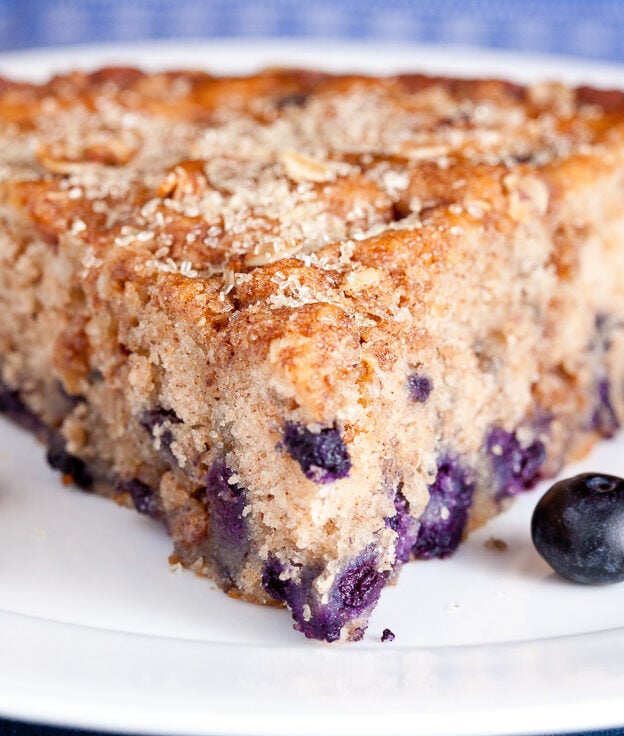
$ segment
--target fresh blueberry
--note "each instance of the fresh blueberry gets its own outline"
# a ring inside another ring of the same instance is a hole
[[[496,426],[489,434],[487,440],[487,449],[490,456],[495,478],[496,486],[495,497],[499,500],[505,497],[514,496],[534,486],[539,477],[539,472],[546,456],[544,444],[540,440],[536,440],[527,446],[523,446],[518,439],[516,433],[510,433]]]
[[[414,402],[423,403],[428,399],[433,387],[431,380],[426,376],[419,374],[413,374],[408,377],[408,388],[410,397]]]
[[[601,584],[618,582],[624,580],[624,479],[609,475],[586,473],[555,483],[539,501],[532,516],[531,531],[533,542],[540,555],[562,576],[575,582],[590,584]]]
[[[416,557],[427,559],[438,557],[446,557],[454,552],[461,540],[468,517],[468,510],[471,504],[475,486],[464,469],[454,457],[445,456],[438,462],[438,473],[434,482],[429,488],[429,501],[420,519],[420,526],[413,552]]]
[[[299,423],[287,423],[284,431],[283,444],[292,458],[298,462],[306,477],[318,483],[328,483],[346,477],[349,473],[351,466],[351,462],[349,454],[340,432],[336,427],[326,427],[315,433]]]

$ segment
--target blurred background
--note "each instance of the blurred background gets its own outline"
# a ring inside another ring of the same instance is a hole
[[[163,38],[266,37],[338,39],[344,38],[458,45],[510,49],[615,61],[624,61],[624,0],[0,0],[0,50],[99,42],[121,42]]]

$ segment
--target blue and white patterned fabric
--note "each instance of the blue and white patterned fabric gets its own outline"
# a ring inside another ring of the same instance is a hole
[[[0,0],[0,50],[64,44],[168,38],[211,38],[222,36],[341,38],[390,40],[450,44],[535,51],[624,62],[624,1],[620,0]]]

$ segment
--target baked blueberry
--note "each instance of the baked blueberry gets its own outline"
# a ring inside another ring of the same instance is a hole
[[[140,421],[141,426],[151,432],[156,428],[161,426],[166,422],[173,424],[177,424],[181,422],[174,410],[161,408],[150,410],[146,410],[141,414]]]
[[[233,580],[243,564],[249,551],[249,540],[247,520],[244,514],[247,498],[247,489],[235,481],[234,473],[224,462],[217,460],[213,464],[207,476],[205,488],[197,497],[207,506],[210,548],[216,564],[223,578]]]
[[[545,446],[539,439],[525,446],[521,444],[516,434],[508,432],[499,427],[494,427],[489,433],[487,441],[487,449],[490,457],[495,479],[497,500],[507,497],[514,496],[534,486],[538,479],[540,470],[546,457]]]
[[[419,523],[417,519],[410,515],[409,510],[409,504],[399,487],[396,493],[394,500],[395,515],[386,519],[386,526],[397,532],[397,540],[395,550],[395,556],[396,564],[408,562],[412,549],[416,543],[418,537]]]
[[[128,493],[131,497],[135,507],[138,512],[156,518],[160,516],[156,495],[152,488],[137,478],[128,478],[120,480],[117,484],[117,490],[121,492]]]
[[[336,587],[335,598],[340,608],[352,615],[359,614],[376,603],[387,575],[378,571],[375,558],[370,556],[357,560],[351,565],[339,576]]]
[[[158,408],[153,410],[147,410],[142,413],[139,421],[141,426],[146,430],[151,433],[153,437],[158,437],[160,454],[168,462],[177,466],[178,462],[170,447],[174,440],[174,435],[171,428],[174,425],[180,424],[182,421],[173,410],[169,409]]]
[[[262,586],[271,597],[289,606],[294,622],[294,628],[309,638],[331,642],[340,639],[342,627],[370,611],[375,606],[388,576],[388,571],[379,572],[374,555],[366,551],[357,557],[338,574],[325,599],[321,602],[313,591],[320,568],[284,565],[274,558],[266,563],[262,576]],[[350,632],[350,638],[355,641],[363,636],[364,629],[356,626]]]
[[[50,443],[46,455],[46,460],[51,467],[59,471],[64,475],[70,477],[75,484],[84,490],[90,490],[93,485],[93,478],[83,460],[67,452],[64,439],[59,435],[53,435],[50,439]]]
[[[438,473],[435,481],[429,487],[429,501],[421,518],[417,538],[412,551],[417,558],[427,559],[438,557],[445,557],[453,553],[461,541],[468,518],[468,511],[470,507],[475,487],[467,472],[454,457],[443,456],[438,463]]]
[[[624,479],[609,475],[586,473],[555,483],[539,501],[534,511],[531,523],[532,538],[538,552],[560,575],[575,582],[590,584],[601,584],[618,582],[624,580]]]
[[[210,522],[213,534],[222,547],[241,546],[246,542],[246,521],[244,515],[244,510],[246,502],[246,489],[232,481],[233,472],[223,462],[215,462],[211,468],[206,480],[205,495],[206,502],[210,512]]]
[[[315,432],[300,424],[287,422],[284,433],[283,444],[292,458],[298,462],[307,478],[319,483],[328,483],[346,477],[349,473],[351,466],[351,460],[346,446],[339,430],[335,427],[327,427]]]
[[[426,376],[419,374],[413,374],[408,377],[408,389],[411,400],[418,403],[424,403],[428,399],[433,387],[431,380]]]
[[[340,638],[341,628],[347,618],[345,611],[341,611],[334,601],[335,596],[333,588],[326,604],[320,604],[311,593],[319,570],[313,567],[303,567],[299,565],[284,565],[274,558],[266,563],[262,576],[262,587],[274,599],[287,605],[294,621],[294,629],[304,634],[306,638],[324,640],[328,642],[336,641]]]
[[[590,424],[591,428],[606,438],[614,437],[620,426],[611,398],[611,389],[610,384],[607,380],[603,380],[598,383],[597,392],[597,401]]]

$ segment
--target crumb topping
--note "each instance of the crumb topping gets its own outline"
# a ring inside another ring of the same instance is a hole
[[[440,227],[451,236],[462,236],[464,218],[484,219],[493,205],[457,172],[463,166],[517,167],[502,181],[517,219],[546,210],[549,192],[536,174],[517,172],[518,161],[534,169],[599,142],[600,128],[595,101],[582,106],[571,91],[559,85],[540,84],[522,91],[506,83],[446,81],[411,76],[375,80],[359,77],[299,76],[290,72],[266,72],[248,90],[242,80],[231,82],[229,93],[225,81],[197,73],[144,76],[107,70],[96,74],[61,76],[47,85],[11,85],[0,98],[0,116],[5,122],[0,138],[7,161],[0,170],[0,186],[18,178],[25,187],[25,205],[38,212],[41,226],[52,239],[70,234],[84,245],[83,272],[100,268],[111,247],[135,253],[134,267],[140,275],[167,274],[193,279],[218,279],[221,298],[229,299],[256,269],[294,257],[310,269],[350,273],[339,294],[297,274],[271,274],[267,305],[271,308],[296,307],[318,302],[353,303],[356,295],[376,287],[374,269],[353,267],[354,244],[390,232],[419,229],[434,209],[445,206],[453,217]],[[441,197],[422,199],[424,180],[438,188]],[[397,304],[390,308],[396,320],[408,319],[407,313]],[[292,90],[290,96],[279,95],[284,86]]]

